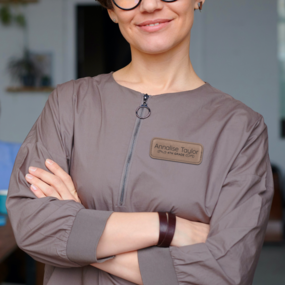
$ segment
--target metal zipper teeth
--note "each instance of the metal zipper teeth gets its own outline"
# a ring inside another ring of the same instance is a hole
[[[125,192],[126,181],[130,163],[134,147],[135,142],[137,137],[140,124],[142,119],[136,117],[136,121],[135,128],[132,140],[132,143],[129,151],[127,160],[124,173],[122,187],[121,186],[120,197],[120,206],[124,205],[123,204]],[[139,116],[141,117],[145,109],[143,108],[139,110]],[[144,102],[144,95],[146,94],[143,94],[142,103]],[[150,94],[148,98],[146,101],[152,96]]]

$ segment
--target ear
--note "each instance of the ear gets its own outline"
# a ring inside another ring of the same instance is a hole
[[[113,22],[114,17],[115,19],[116,17],[116,16],[115,12],[111,9],[107,9],[107,11],[109,15],[109,16]]]
[[[205,0],[195,0],[194,9],[194,10],[199,9],[199,6],[204,4]]]

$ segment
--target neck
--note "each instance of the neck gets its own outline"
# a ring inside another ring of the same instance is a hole
[[[204,81],[198,77],[194,70],[189,56],[190,40],[182,42],[170,50],[157,54],[150,54],[144,53],[137,49],[131,46],[132,59],[131,63],[124,68],[121,78],[127,78],[127,80],[122,80],[130,82],[141,87],[145,87],[148,92],[155,94],[155,93],[176,92],[194,89],[202,85]]]

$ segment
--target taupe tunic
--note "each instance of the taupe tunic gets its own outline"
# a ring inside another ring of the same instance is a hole
[[[262,246],[273,195],[273,182],[268,150],[267,127],[262,116],[238,100],[206,83],[193,90],[149,96],[146,102],[152,114],[143,120],[136,117],[136,109],[143,104],[144,94],[118,84],[111,72],[93,77],[86,77],[59,84],[49,97],[41,114],[38,118],[21,146],[15,162],[9,186],[7,206],[18,246],[35,259],[46,264],[45,270],[44,285],[134,284],[128,281],[88,265],[97,262],[103,262],[115,256],[96,259],[96,248],[108,219],[113,212],[145,212],[170,211],[182,218],[210,224],[210,232],[206,242],[179,247],[172,246],[165,248],[154,246],[138,250],[139,265],[144,285],[168,285],[183,284],[216,285],[251,284]],[[60,200],[52,197],[36,198],[25,179],[29,166],[35,166],[47,170],[44,163],[46,158],[54,159],[66,172],[70,173],[83,205],[71,200]],[[147,116],[148,110],[144,108],[139,110],[139,116]]]

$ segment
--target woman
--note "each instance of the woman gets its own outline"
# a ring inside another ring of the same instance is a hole
[[[132,62],[118,71],[69,81],[59,85],[50,95],[44,108],[22,145],[14,166],[8,191],[7,208],[19,247],[37,260],[46,264],[45,268],[44,285],[71,284],[137,284],[152,285],[197,284],[202,285],[251,284],[263,241],[273,194],[273,182],[268,150],[267,128],[262,116],[244,104],[200,79],[194,71],[189,57],[190,33],[194,18],[194,11],[202,8],[203,0],[179,0],[170,2],[158,0],[143,0],[139,2],[128,0],[102,0],[101,4],[106,7],[112,20],[117,23],[124,37],[131,44]],[[176,215],[176,227],[170,247],[158,247],[159,231],[159,212],[170,212]]]

